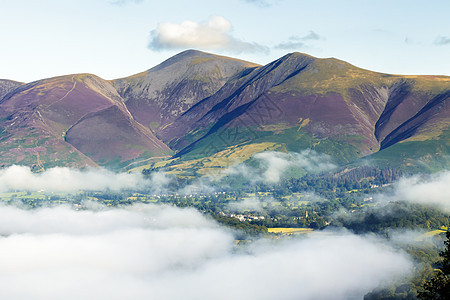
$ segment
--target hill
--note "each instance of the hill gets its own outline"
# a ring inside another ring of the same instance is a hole
[[[7,94],[19,86],[23,84],[23,83],[18,82],[10,80],[0,79],[0,99],[4,97]]]
[[[2,129],[0,150],[2,154],[1,159],[2,165],[19,164],[30,165],[38,169],[60,165],[77,166],[75,167],[102,165],[117,167],[139,159],[168,155],[172,152],[165,144],[160,141],[146,128],[137,122],[129,112],[122,99],[111,84],[96,76],[88,74],[78,74],[52,78],[34,82],[20,86],[2,98],[0,105],[2,109],[0,125]]]
[[[147,71],[125,78],[114,80],[112,82],[118,92],[123,98],[129,110],[138,121],[158,133],[168,124],[184,113],[198,102],[216,93],[230,78],[248,68],[256,67],[258,65],[252,63],[193,50],[187,50],[165,61],[159,65]]]
[[[449,139],[450,111],[448,105],[450,94],[450,76],[401,76],[368,71],[334,58],[318,58],[300,53],[291,53],[263,66],[240,60],[192,50],[187,50],[144,72],[124,78],[108,81],[91,74],[68,75],[24,84],[0,79],[1,165],[22,164],[31,165],[38,169],[59,165],[79,166],[96,165],[129,169],[137,167],[156,168],[164,167],[173,173],[199,175],[247,160],[255,153],[270,150],[299,152],[307,148],[330,155],[338,165],[372,163],[403,169],[433,171],[449,167]]]
[[[299,53],[291,53],[267,65],[248,70],[231,79],[215,94],[202,100],[162,130],[159,136],[173,149],[177,151],[176,156],[184,160],[212,157],[216,154],[239,145],[251,151],[259,147],[247,147],[270,142],[274,149],[285,151],[299,151],[307,148],[331,155],[340,164],[348,163],[398,144],[416,141],[427,143],[433,141],[433,150],[422,155],[446,155],[448,139],[445,131],[449,125],[449,110],[447,105],[450,94],[450,78],[445,76],[398,76],[367,71],[336,59],[320,59]],[[411,148],[396,147],[394,152],[401,156],[411,156]],[[245,158],[252,154],[243,151]]]

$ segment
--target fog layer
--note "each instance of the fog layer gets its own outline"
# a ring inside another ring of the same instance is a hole
[[[383,282],[408,273],[412,265],[406,255],[393,249],[380,239],[358,236],[346,232],[313,234],[306,238],[279,242],[260,241],[248,247],[236,247],[233,234],[194,210],[154,205],[136,205],[125,208],[89,210],[76,211],[66,207],[44,208],[33,210],[25,210],[10,206],[0,208],[0,298],[5,299],[342,299],[349,295],[360,297]]]
[[[395,195],[392,197],[400,200],[404,200],[412,202],[431,205],[450,210],[450,171],[446,171],[426,177],[420,176],[416,176],[400,179],[395,185]]]
[[[141,188],[147,185],[151,184],[151,180],[145,180],[142,174],[138,173],[117,173],[101,168],[81,170],[63,167],[57,167],[49,169],[41,173],[33,173],[29,167],[12,165],[13,166],[0,170],[0,192],[9,191],[9,190],[34,191],[44,190],[50,192],[75,192],[81,190],[107,190],[118,191],[122,189]],[[154,179],[161,180],[158,176]]]

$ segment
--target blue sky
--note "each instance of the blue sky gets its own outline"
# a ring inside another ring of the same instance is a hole
[[[12,79],[25,82],[60,75],[76,73],[93,73],[107,79],[112,79],[131,75],[148,69],[182,50],[193,48],[264,64],[276,59],[287,53],[297,51],[320,57],[336,57],[363,68],[388,73],[450,75],[450,0],[415,1],[395,0],[316,0],[266,0],[192,1],[170,0],[162,1],[142,0],[16,0],[0,2],[0,78]]]

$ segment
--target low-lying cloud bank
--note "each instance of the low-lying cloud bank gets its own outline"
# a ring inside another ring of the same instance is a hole
[[[12,206],[0,208],[0,298],[5,299],[240,299],[342,299],[348,296],[360,297],[383,282],[408,273],[412,264],[406,255],[395,250],[379,239],[354,235],[346,232],[313,234],[305,238],[276,243],[261,240],[248,248],[235,250],[233,234],[194,210],[154,205],[136,205],[125,208],[77,211],[64,207],[23,210]]]
[[[450,171],[445,171],[443,172],[426,177],[416,176],[400,179],[394,186],[394,195],[389,198],[393,198],[421,204],[437,206],[450,211]]]
[[[227,204],[226,208],[231,212],[237,213],[250,212],[255,212],[269,214],[272,212],[277,211],[281,213],[289,213],[292,209],[278,205],[279,200],[275,200],[272,196],[264,195],[257,195],[252,197],[243,199],[239,201],[231,201]],[[325,201],[325,199],[318,195],[314,193],[310,192],[303,192],[301,197],[302,201],[314,202],[321,201]],[[292,201],[297,201],[300,199],[293,196]]]
[[[176,192],[181,194],[204,193],[214,192],[222,183],[213,178],[201,178],[184,187],[179,186],[171,190],[167,187],[176,183],[176,179],[172,176],[163,172],[153,172],[147,178],[140,173],[117,173],[101,168],[93,168],[82,170],[64,167],[55,167],[40,173],[33,173],[29,167],[15,165],[0,170],[0,192],[15,191],[27,191],[64,192],[91,191],[103,191],[108,190],[116,192],[126,189],[144,190],[157,194]],[[253,167],[244,163],[228,168],[223,173],[229,177],[242,177],[242,181],[247,181],[252,184],[257,183],[275,184],[279,182],[287,171],[297,169],[302,169],[309,172],[319,172],[331,170],[335,167],[330,157],[324,154],[320,154],[312,150],[305,150],[299,153],[292,152],[288,153],[270,151],[255,154],[253,157],[259,166]]]
[[[265,184],[270,185],[279,183],[283,178],[287,178],[295,174],[304,173],[305,171],[315,173],[329,171],[337,167],[336,166],[329,155],[319,153],[313,150],[308,149],[300,152],[289,152],[267,151],[254,154],[251,159],[233,166],[226,168],[221,171],[219,178],[214,176],[218,175],[215,171],[209,176],[198,178],[186,186],[179,189],[176,193],[183,194],[195,194],[201,193],[206,194],[224,190],[229,187],[230,182],[237,182],[243,185]]]
[[[317,153],[316,151],[307,149],[298,153],[294,152],[284,153],[285,152],[268,151],[255,154],[253,157],[259,165],[258,167],[251,167],[244,163],[228,168],[225,172],[226,175],[231,176],[242,176],[254,183],[261,182],[271,184],[278,183],[288,170],[293,169],[302,170],[313,173],[327,171],[334,169],[336,166],[332,161],[331,157],[325,154]]]
[[[417,175],[409,177],[404,177],[391,184],[388,189],[381,193],[372,195],[371,205],[366,205],[361,209],[357,209],[347,210],[342,208],[332,214],[333,218],[332,225],[339,226],[343,226],[355,232],[359,233],[372,231],[396,234],[396,240],[401,235],[412,244],[416,243],[418,239],[406,238],[407,236],[411,237],[411,228],[416,230],[415,235],[423,235],[424,232],[417,231],[417,228],[423,228],[419,230],[439,229],[442,226],[447,226],[450,209],[450,172],[449,170],[430,175]],[[395,230],[400,230],[400,234],[395,233]]]
[[[57,167],[49,169],[41,173],[33,173],[29,167],[16,165],[0,170],[0,192],[15,190],[28,191],[36,191],[43,190],[49,192],[75,192],[80,190],[91,191],[101,191],[105,190],[118,191],[125,189],[134,189],[153,188],[156,190],[164,188],[168,184],[169,180],[165,174],[153,173],[148,180],[140,173],[117,173],[101,168],[81,170],[63,167]]]

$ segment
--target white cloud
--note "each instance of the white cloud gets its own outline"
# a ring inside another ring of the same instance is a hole
[[[383,244],[383,240],[358,236],[348,233],[313,234],[307,238],[290,240],[282,243],[263,241],[241,251],[234,246],[234,238],[230,232],[219,227],[195,210],[151,205],[140,205],[125,208],[94,211],[75,211],[63,207],[34,210],[23,210],[13,207],[0,207],[0,226],[3,230],[0,240],[0,298],[5,299],[206,299],[342,299],[350,295],[360,298],[383,282],[408,273],[412,265],[406,255]]]
[[[412,177],[400,179],[394,186],[395,193],[391,198],[428,205],[435,205],[450,211],[450,171],[446,171],[427,177],[414,176]]]
[[[280,179],[285,170],[290,166],[289,155],[285,153],[279,152],[262,152],[253,156],[258,160],[265,166],[265,170],[262,174],[264,181],[271,183],[279,182]]]
[[[151,32],[151,41],[148,48],[155,50],[178,49],[195,48],[207,50],[224,50],[236,53],[247,52],[268,52],[268,48],[256,43],[251,43],[242,41],[232,36],[231,33],[232,26],[231,22],[221,16],[212,16],[208,21],[199,23],[192,21],[184,21],[178,24],[174,23],[166,22],[158,24],[157,28]]]
[[[450,45],[450,37],[444,36],[440,36],[436,38],[434,44],[437,45],[441,45],[439,46],[446,45]]]
[[[226,168],[220,172],[220,176],[213,176],[217,174],[215,173],[211,176],[206,176],[201,178],[197,178],[192,182],[176,191],[178,193],[183,195],[196,194],[207,194],[225,190],[229,188],[227,180],[234,177],[238,178],[239,182],[247,184],[253,184],[260,183],[273,184],[277,183],[285,176],[289,176],[288,171],[293,171],[297,173],[298,169],[309,172],[319,172],[331,170],[336,167],[333,163],[331,157],[325,154],[321,154],[308,149],[298,153],[292,152],[288,153],[272,151],[261,152],[254,155],[253,158],[258,166],[251,166],[247,163],[242,163]],[[168,177],[169,182],[174,177]],[[264,203],[268,200],[264,198]]]
[[[242,1],[259,6],[260,7],[267,7],[271,5],[271,1],[267,0],[242,0]]]
[[[407,247],[413,246],[418,247],[422,247],[432,242],[433,236],[429,235],[426,230],[410,230],[404,229],[402,230],[390,230],[388,233],[389,237],[389,241],[393,244],[401,247],[404,249]]]
[[[315,32],[311,30],[307,35],[299,39],[306,40],[319,40],[323,38]]]
[[[408,205],[412,203],[435,208],[442,210],[446,213],[450,212],[450,172],[449,170],[430,175],[417,175],[409,177],[404,177],[393,183],[388,190],[382,193],[373,195],[374,205],[366,206],[361,210],[354,213],[344,209],[339,210],[333,214],[336,220],[341,221],[350,221],[351,228],[357,231],[361,230],[365,231],[368,228],[354,226],[365,219],[367,216],[374,215],[382,221],[383,220],[390,222],[393,219],[404,216],[414,212],[413,211],[420,208]],[[414,244],[414,240],[413,236],[415,235],[417,239],[421,232],[417,231],[410,232],[405,229],[396,232],[391,230],[393,240],[400,240],[398,235],[403,235],[405,241],[409,240],[409,243]],[[403,243],[399,242],[397,244],[401,245]]]
[[[141,173],[117,173],[104,169],[93,169],[81,170],[62,167],[57,167],[49,169],[41,173],[33,173],[29,167],[23,166],[11,166],[0,170],[0,191],[17,190],[33,191],[44,190],[48,192],[75,192],[81,190],[101,191],[104,190],[119,191],[123,189],[135,189],[148,188],[157,191],[163,190],[168,183],[169,180],[165,174],[153,173],[148,181]]]
[[[288,41],[282,42],[273,47],[276,49],[288,50],[293,49],[300,49],[308,47],[307,41],[314,41],[323,40],[324,38],[315,32],[311,30],[307,35],[303,36],[291,36]]]
[[[258,182],[271,183],[278,183],[288,170],[294,168],[306,170],[308,172],[321,172],[330,170],[336,167],[333,163],[331,157],[327,155],[318,153],[313,150],[306,149],[299,153],[292,152],[286,153],[283,152],[269,151],[258,153],[253,156],[259,164],[260,168],[256,168],[248,166],[244,163],[226,169],[224,173],[229,176],[235,176],[240,175],[254,183]]]
[[[133,3],[138,4],[143,2],[145,0],[113,0],[115,1],[111,1],[109,2],[113,5],[122,6],[128,3]]]
[[[82,190],[87,191],[102,191],[109,190],[115,192],[126,189],[145,190],[157,194],[167,193],[169,186],[176,181],[174,176],[161,172],[153,172],[147,178],[140,173],[117,173],[101,168],[94,168],[82,170],[63,167],[55,167],[40,173],[33,173],[29,167],[14,165],[0,170],[0,192],[20,190],[25,191],[66,192],[70,193]],[[317,172],[329,170],[334,167],[329,157],[310,150],[306,150],[299,153],[265,152],[259,153],[254,156],[262,168],[254,168],[241,164],[225,170],[226,175],[243,175],[252,182],[277,183],[288,168],[301,168],[309,172]],[[219,182],[215,182],[214,178],[201,178],[177,191],[179,194],[210,193],[216,191]]]
[[[253,211],[260,212],[264,211],[263,205],[263,201],[265,203],[270,203],[274,200],[271,198],[265,198],[261,200],[255,197],[250,198],[240,201],[230,202],[227,206],[227,208],[233,211],[240,212],[249,211]]]
[[[168,192],[168,187],[170,183],[174,180],[174,177],[164,172],[152,172],[149,177],[149,182],[147,182],[147,186],[153,193],[158,194],[164,194]],[[137,176],[141,176],[140,174]]]

